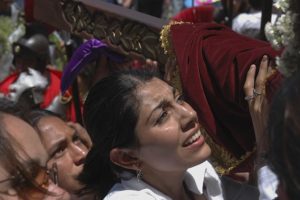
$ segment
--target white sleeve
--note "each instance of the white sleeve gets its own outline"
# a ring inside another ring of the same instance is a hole
[[[276,198],[277,197],[277,193],[276,192],[278,184],[278,180],[276,175],[268,166],[264,166],[260,168],[257,173],[258,177],[258,186],[260,194],[259,199],[260,200],[272,200]]]
[[[234,18],[232,22],[232,30],[236,32],[241,33],[243,29],[243,27],[247,20],[246,19],[245,15],[244,14],[240,14]]]
[[[129,192],[122,191],[124,192],[111,193],[107,195],[104,199],[105,200],[155,200],[157,199],[153,197],[146,194],[145,194],[138,192]]]

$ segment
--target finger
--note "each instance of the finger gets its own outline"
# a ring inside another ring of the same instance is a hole
[[[151,69],[157,69],[158,64],[157,61],[149,59],[146,59],[145,67]]]
[[[264,55],[261,61],[259,70],[255,83],[255,89],[258,93],[262,93],[264,89],[265,82],[267,78],[268,70],[268,57],[265,55]]]
[[[253,95],[253,91],[255,78],[256,67],[255,65],[251,65],[248,71],[246,76],[246,80],[244,86],[244,92],[246,97],[252,96]]]
[[[148,67],[152,65],[152,63],[151,59],[146,59],[146,64],[145,62],[146,66],[147,67]]]
[[[158,68],[158,62],[157,61],[153,61],[153,68],[156,69]]]

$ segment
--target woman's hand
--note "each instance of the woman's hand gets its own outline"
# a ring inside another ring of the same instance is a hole
[[[132,6],[133,2],[132,0],[122,0],[122,3],[121,3],[123,7],[128,8],[130,8]]]
[[[273,71],[271,66],[268,66],[268,57],[263,55],[260,65],[259,71],[257,77],[255,77],[256,71],[256,66],[252,64],[247,74],[246,79],[244,86],[245,100],[247,100],[252,121],[254,128],[256,140],[258,151],[264,151],[266,148],[265,134],[267,123],[268,112],[269,106],[265,94],[265,86],[267,78],[271,75],[272,71]]]

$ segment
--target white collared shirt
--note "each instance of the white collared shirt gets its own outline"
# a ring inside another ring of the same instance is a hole
[[[275,173],[267,166],[262,166],[258,171],[258,186],[260,193],[259,200],[272,200],[276,198],[278,196],[276,192],[278,185],[278,179]]]
[[[224,200],[223,196],[221,184],[219,177],[214,169],[211,164],[207,161],[202,163],[187,170],[184,180],[189,190],[196,194],[200,195],[204,193],[208,200]],[[127,180],[121,180],[121,183],[116,183],[112,188],[104,200],[147,200],[171,200],[171,198],[144,182],[142,180],[138,181],[134,176]],[[204,190],[204,184],[206,189]]]

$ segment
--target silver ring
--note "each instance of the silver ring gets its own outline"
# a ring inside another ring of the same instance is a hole
[[[254,88],[253,90],[253,95],[256,96],[262,95],[262,93],[261,92],[257,92]]]
[[[255,95],[251,95],[249,96],[245,96],[244,100],[245,99],[247,101],[249,101],[255,98],[257,96]]]

